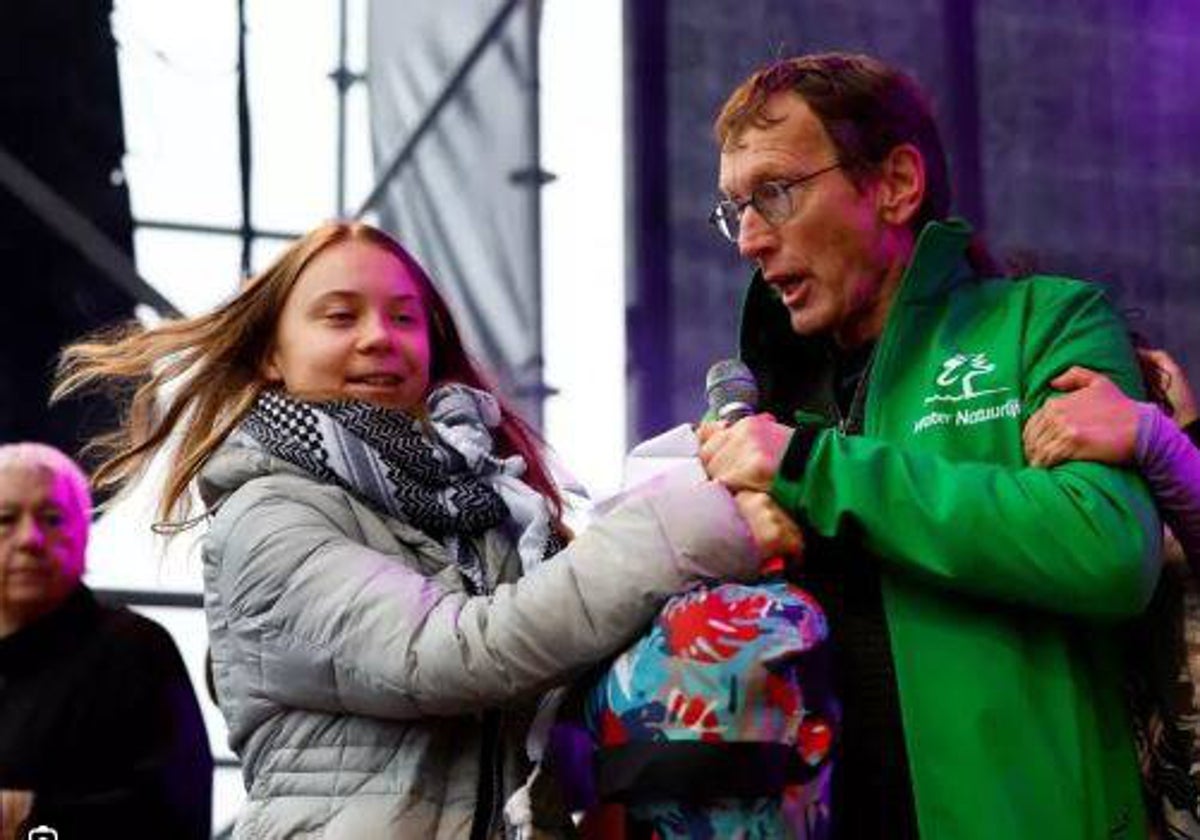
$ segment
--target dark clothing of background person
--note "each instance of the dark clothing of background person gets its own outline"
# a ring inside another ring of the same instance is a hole
[[[45,823],[65,838],[206,838],[210,837],[212,760],[201,715],[185,667],[169,634],[159,625],[127,609],[101,605],[82,583],[58,609],[0,640],[0,789],[34,790],[34,809],[21,832]]]
[[[1196,447],[1200,449],[1200,420],[1194,420],[1182,429]]]

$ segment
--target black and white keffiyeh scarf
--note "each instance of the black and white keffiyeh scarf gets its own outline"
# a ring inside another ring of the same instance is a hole
[[[519,529],[518,548],[525,571],[562,547],[546,499],[520,480],[526,465],[520,456],[494,457],[490,429],[500,425],[500,407],[489,393],[452,383],[433,390],[426,401],[432,438],[422,423],[404,412],[356,401],[306,402],[274,389],[262,393],[239,428],[243,440],[324,480],[341,486],[378,509],[421,530],[443,544],[454,558],[471,593],[489,591],[483,565],[470,539],[511,519]]]

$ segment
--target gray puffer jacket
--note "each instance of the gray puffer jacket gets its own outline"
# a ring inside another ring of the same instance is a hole
[[[489,781],[500,804],[524,778],[523,738],[538,694],[620,648],[652,617],[665,597],[687,586],[697,576],[748,577],[758,565],[749,535],[727,491],[712,483],[675,486],[625,504],[576,538],[567,549],[522,578],[512,537],[497,527],[478,543],[494,592],[471,598],[444,547],[421,532],[368,506],[351,494],[257,450],[226,444],[203,470],[200,493],[214,514],[203,550],[206,607],[217,696],[230,730],[230,745],[242,759],[249,800],[237,823],[235,838],[463,838],[471,834],[487,730],[500,741]],[[493,823],[493,836],[501,836],[503,820]]]

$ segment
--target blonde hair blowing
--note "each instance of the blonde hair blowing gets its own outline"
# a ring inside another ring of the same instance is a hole
[[[186,489],[212,454],[246,414],[267,384],[260,371],[272,347],[277,319],[302,270],[319,253],[336,242],[354,238],[371,238],[365,225],[329,223],[315,229],[288,247],[269,268],[245,283],[232,299],[210,313],[191,318],[168,321],[147,330],[136,322],[96,334],[64,349],[60,358],[52,401],[82,390],[103,389],[125,402],[123,422],[117,430],[96,439],[91,445],[104,459],[93,476],[96,488],[120,488],[139,476],[174,431],[179,433],[178,450],[169,468],[157,515],[164,520],[189,514],[190,500]]]
[[[52,401],[82,390],[104,388],[124,402],[125,412],[120,428],[95,440],[90,447],[100,450],[103,460],[93,476],[96,488],[121,488],[141,474],[169,438],[178,437],[178,450],[169,467],[157,514],[162,521],[190,514],[189,485],[222,442],[236,428],[268,384],[261,371],[273,347],[278,318],[303,269],[322,251],[342,241],[366,241],[396,256],[421,289],[429,319],[433,354],[430,384],[451,380],[493,391],[466,352],[448,308],[420,264],[389,235],[365,223],[334,221],[321,225],[290,245],[267,270],[247,281],[230,301],[209,313],[192,318],[169,321],[149,329],[135,323],[98,334],[66,348],[61,354]],[[505,406],[501,448],[524,455],[530,467],[530,483],[552,499],[558,513],[561,499],[546,469],[533,434]]]
[[[36,442],[20,442],[0,445],[0,472],[10,469],[42,470],[66,479],[72,501],[81,520],[85,525],[90,522],[93,508],[88,478],[83,470],[73,459],[54,447]]]

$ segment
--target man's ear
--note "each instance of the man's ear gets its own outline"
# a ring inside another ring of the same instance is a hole
[[[926,188],[924,160],[916,146],[906,143],[895,147],[889,152],[880,166],[878,174],[876,200],[881,219],[889,224],[907,227],[918,211],[924,198]]]

